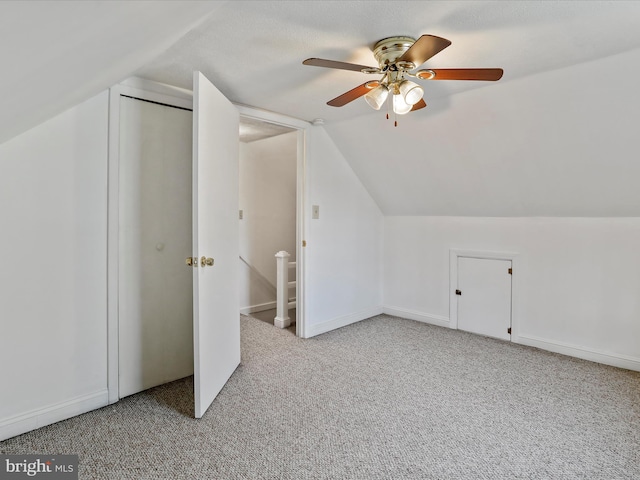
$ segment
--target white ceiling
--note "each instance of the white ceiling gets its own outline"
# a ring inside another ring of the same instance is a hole
[[[152,1],[108,1],[76,0],[14,1],[2,0],[0,4],[0,59],[2,70],[0,77],[0,143],[81,102],[127,77],[137,68],[161,53],[223,3],[192,1],[175,2],[158,0]]]
[[[235,1],[225,3],[206,21],[186,35],[164,53],[137,71],[138,76],[190,89],[193,69],[201,70],[232,101],[310,121],[321,117],[329,123],[371,113],[363,99],[339,108],[327,106],[327,101],[372,78],[361,73],[305,66],[301,62],[310,56],[375,66],[371,48],[378,40],[390,36],[431,34],[450,39],[453,44],[424,64],[431,67],[503,67],[505,72],[502,82],[599,58],[640,46],[640,2],[552,1]],[[426,84],[425,102],[483,86],[486,82],[439,81]]]
[[[255,119],[246,117],[240,117],[239,132],[239,140],[244,143],[248,143],[269,138],[293,131],[293,129],[276,124],[270,123]]]
[[[38,2],[0,1],[0,57],[3,69],[0,94],[0,143],[132,75],[191,89],[193,69],[202,71],[231,101],[309,121],[322,117],[329,133],[385,214],[486,215],[618,215],[629,211],[617,207],[640,199],[626,194],[626,175],[617,203],[601,197],[599,202],[588,203],[589,189],[573,185],[573,171],[559,171],[552,150],[535,152],[550,159],[516,153],[529,150],[529,140],[515,123],[521,118],[511,105],[523,103],[538,114],[522,123],[533,128],[553,109],[553,102],[527,103],[529,88],[560,103],[575,91],[561,74],[569,67],[640,49],[640,1],[294,1],[54,1]],[[500,82],[424,82],[427,108],[403,117],[395,133],[360,99],[341,108],[327,107],[326,102],[371,78],[363,74],[301,65],[310,56],[374,66],[371,48],[380,38],[398,35],[418,36],[428,33],[449,39],[453,44],[424,64],[431,68],[500,67],[506,72]],[[579,91],[586,96],[588,88],[615,93],[618,63],[610,64],[613,71],[603,70],[596,61],[580,73],[589,80]],[[475,172],[484,165],[492,166],[496,156],[518,180],[500,196],[493,195],[508,178],[476,175],[482,182],[460,181],[460,172]],[[486,154],[463,148],[480,129],[473,119],[495,120],[477,142],[483,145],[506,140],[510,147],[501,150],[490,144]],[[589,161],[593,168],[584,176],[590,188],[606,171],[595,157]],[[554,83],[540,90],[537,80],[527,83],[528,78],[554,79],[566,89],[555,94]],[[401,168],[389,168],[390,159],[405,158]],[[603,119],[609,121],[606,100],[601,99]],[[627,72],[626,83],[636,80],[638,70]],[[562,194],[552,194],[550,185],[563,185]],[[615,170],[606,181],[616,190]],[[579,151],[588,157],[598,146],[595,139],[591,150]],[[596,124],[585,126],[584,132],[596,131]],[[615,132],[618,126],[611,123],[604,130]],[[482,103],[491,99],[500,106]],[[574,115],[589,115],[578,109]]]
[[[0,56],[2,60],[0,124],[0,142],[135,73],[146,78],[190,89],[193,69],[202,70],[231,101],[307,120],[323,118],[328,124],[372,112],[361,99],[341,108],[328,107],[325,102],[370,78],[361,73],[303,66],[303,59],[315,57],[375,65],[370,48],[378,40],[387,36],[433,34],[452,40],[452,45],[424,64],[431,67],[503,67],[505,72],[502,82],[626,51],[640,46],[640,2],[634,1],[363,1],[295,0],[273,1],[109,1],[0,1]],[[483,86],[487,82],[428,82],[425,95],[426,102]]]

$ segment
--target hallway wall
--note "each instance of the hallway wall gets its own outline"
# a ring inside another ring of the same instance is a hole
[[[291,254],[290,261],[296,261],[296,213],[297,131],[247,143],[240,143],[240,196],[239,207],[243,212],[243,218],[239,220],[240,230],[240,255],[269,281],[270,285],[244,263],[240,261],[240,309],[245,313],[252,309],[274,308],[276,298],[275,292],[272,286],[276,286],[276,252],[283,250]],[[295,280],[295,270],[290,269],[291,280]]]

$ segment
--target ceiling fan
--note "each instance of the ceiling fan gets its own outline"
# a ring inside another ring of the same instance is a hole
[[[378,63],[378,67],[373,67],[317,58],[310,58],[302,62],[306,65],[355,71],[372,75],[382,75],[381,79],[368,81],[327,102],[330,106],[341,107],[362,96],[372,108],[379,111],[391,93],[392,97],[392,108],[394,113],[400,115],[426,107],[423,97],[424,91],[420,85],[409,79],[432,80],[461,80],[494,81],[499,80],[503,74],[503,70],[498,68],[432,69],[414,70],[451,44],[449,40],[431,35],[422,35],[418,40],[405,36],[397,36],[385,38],[377,42],[373,48],[373,53]]]

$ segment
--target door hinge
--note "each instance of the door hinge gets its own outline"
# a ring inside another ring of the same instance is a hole
[[[457,290],[456,289],[455,294],[460,296],[462,293],[460,290]]]
[[[512,268],[509,268],[508,270],[508,274],[510,274],[511,276],[512,272]]]
[[[507,330],[507,333],[510,334],[511,334],[512,329],[511,328],[510,326]]]

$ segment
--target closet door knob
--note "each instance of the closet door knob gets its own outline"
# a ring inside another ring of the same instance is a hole
[[[204,256],[202,256],[200,262],[202,267],[209,266],[213,266],[214,264],[214,259],[212,258],[208,258]]]

